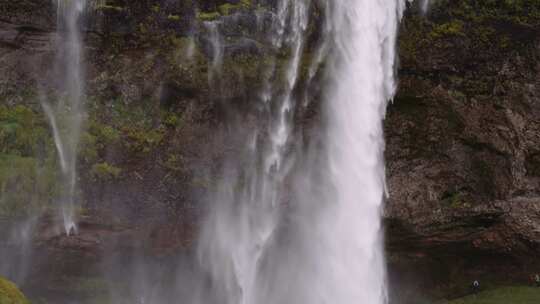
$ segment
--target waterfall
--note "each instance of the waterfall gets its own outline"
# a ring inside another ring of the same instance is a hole
[[[283,0],[278,2],[270,41],[276,49],[287,49],[290,56],[286,69],[283,87],[277,89],[269,80],[261,93],[261,103],[269,122],[261,124],[247,136],[245,153],[228,163],[217,191],[212,197],[213,209],[204,224],[199,249],[202,264],[206,266],[216,286],[219,299],[229,303],[360,303],[381,304],[387,301],[385,268],[381,228],[381,212],[385,191],[383,120],[387,103],[395,92],[395,45],[399,20],[406,4],[401,0],[339,0],[322,2],[326,17],[322,32],[324,40],[312,59],[307,81],[311,81],[322,61],[326,62],[326,89],[324,111],[325,122],[320,148],[289,152],[297,143],[292,122],[297,101],[293,92],[296,85],[309,21],[309,9],[314,4],[307,0]]]
[[[223,43],[222,38],[219,32],[218,23],[219,22],[214,21],[210,22],[205,22],[204,25],[209,33],[209,37],[212,50],[212,60],[211,64],[209,68],[208,79],[210,85],[215,84],[214,78],[216,78],[220,74],[223,61]]]
[[[57,61],[59,89],[60,93],[54,106],[46,100],[42,100],[42,106],[51,126],[61,168],[63,189],[60,199],[61,214],[65,231],[68,235],[77,231],[75,210],[77,183],[77,151],[84,112],[83,97],[84,84],[83,75],[83,43],[81,35],[81,19],[86,7],[86,0],[57,0],[57,36],[59,36]]]
[[[13,281],[19,284],[24,283],[28,276],[31,265],[32,254],[33,249],[32,242],[32,235],[36,225],[37,220],[36,216],[29,219],[12,225],[4,225],[0,222],[0,249],[0,274],[9,278]]]
[[[321,250],[320,255],[325,258],[323,282],[320,286],[325,292],[323,302],[351,303],[386,303],[384,257],[381,239],[381,208],[385,191],[384,163],[383,159],[384,139],[382,122],[387,101],[393,97],[396,86],[394,82],[395,44],[399,22],[405,3],[399,1],[353,0],[343,0],[334,2],[332,22],[333,26],[332,36],[334,48],[329,78],[331,84],[326,105],[328,124],[326,141],[328,145],[329,182],[333,189],[329,196],[329,204],[318,226],[322,225]]]
[[[425,14],[428,11],[429,7],[429,0],[423,0],[420,3],[421,9]]]
[[[309,0],[284,0],[279,2],[277,10],[268,39],[275,51],[285,50],[291,54],[283,71],[277,71],[275,58],[268,68],[267,75],[263,90],[259,94],[260,111],[257,115],[261,120],[257,129],[246,132],[245,150],[238,159],[230,160],[225,169],[216,193],[210,199],[215,207],[204,224],[199,249],[200,260],[215,281],[218,297],[228,303],[256,303],[261,295],[257,294],[259,270],[259,266],[271,242],[278,223],[280,205],[283,199],[284,181],[290,170],[287,155],[287,149],[292,131],[294,104],[293,91],[297,83],[304,44],[304,33],[307,27]],[[285,79],[279,89],[270,79],[282,72],[279,76]]]

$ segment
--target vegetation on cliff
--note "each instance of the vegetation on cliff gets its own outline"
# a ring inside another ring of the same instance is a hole
[[[29,302],[21,291],[17,287],[15,284],[1,277],[0,278],[0,304],[29,304]]]
[[[37,209],[41,209],[47,207],[58,191],[56,162],[54,148],[44,116],[27,106],[21,105],[10,107],[0,105],[0,218],[21,216],[30,214]]]

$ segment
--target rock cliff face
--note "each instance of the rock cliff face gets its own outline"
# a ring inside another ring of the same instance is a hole
[[[417,275],[424,266],[433,274],[421,273],[423,285],[441,280],[464,287],[463,279],[470,281],[477,277],[489,282],[509,280],[527,281],[528,272],[537,271],[540,234],[540,206],[536,157],[539,137],[537,116],[539,96],[540,48],[538,4],[531,1],[491,1],[479,3],[467,1],[439,1],[425,18],[409,14],[404,20],[400,40],[401,67],[399,95],[391,106],[386,124],[388,170],[390,197],[386,212],[388,221],[387,236],[390,255],[399,262],[409,258]]]
[[[17,1],[0,0],[0,182],[18,187],[19,192],[5,187],[1,194],[15,203],[0,207],[0,218],[7,222],[30,213],[42,214],[34,243],[52,257],[64,256],[73,263],[58,272],[91,272],[103,252],[137,248],[152,256],[166,256],[189,248],[197,229],[197,218],[205,206],[200,203],[224,154],[235,151],[235,141],[227,127],[251,107],[250,98],[262,84],[261,66],[271,51],[256,25],[271,16],[272,1],[174,1],[156,0],[134,1],[107,1],[93,7],[91,18],[86,19],[87,118],[80,151],[81,190],[83,201],[81,235],[69,240],[48,230],[50,195],[55,190],[54,173],[35,176],[27,169],[37,166],[44,172],[54,172],[54,146],[39,104],[41,94],[50,94],[54,83],[55,9],[51,0]],[[460,292],[473,277],[498,282],[526,280],[526,275],[539,265],[540,241],[540,94],[540,2],[531,0],[500,1],[438,0],[425,16],[412,4],[403,20],[400,41],[399,93],[389,108],[385,123],[387,142],[387,170],[390,195],[385,212],[387,245],[392,283],[400,299],[408,299],[416,289],[437,295]],[[209,85],[213,53],[211,31],[203,21],[220,20],[224,51],[219,90]],[[42,188],[40,203],[29,204],[21,190],[38,179]],[[297,123],[309,126],[317,121],[318,105],[315,99],[304,120]],[[316,20],[310,27],[308,53],[319,43]],[[35,273],[47,273],[50,266],[36,267]]]

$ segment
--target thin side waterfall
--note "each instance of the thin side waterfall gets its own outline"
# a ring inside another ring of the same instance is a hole
[[[215,84],[214,78],[219,77],[223,60],[223,43],[222,38],[219,32],[218,23],[214,21],[215,22],[205,22],[204,24],[208,31],[209,35],[210,42],[212,49],[212,60],[208,75],[208,80],[210,85]]]
[[[54,104],[44,100],[42,104],[44,111],[50,122],[58,155],[61,171],[63,189],[59,199],[62,218],[66,234],[77,233],[76,221],[77,179],[77,151],[84,112],[84,84],[83,73],[84,69],[82,61],[83,57],[83,43],[81,35],[81,19],[86,8],[86,0],[57,0],[57,35],[59,39],[57,44],[58,50],[57,63],[59,96]]]
[[[422,13],[426,13],[428,11],[430,2],[429,0],[422,0],[420,3],[422,11],[424,12]]]

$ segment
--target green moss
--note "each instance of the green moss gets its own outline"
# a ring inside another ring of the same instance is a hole
[[[170,127],[176,127],[180,125],[181,121],[181,117],[180,117],[175,113],[171,113],[167,112],[165,115],[164,124]]]
[[[119,131],[112,126],[103,124],[96,122],[92,122],[89,129],[90,133],[96,137],[97,141],[104,145],[107,145],[116,143],[120,140],[120,135]]]
[[[253,3],[252,4],[253,0],[240,0],[241,5],[242,5],[247,8],[252,7]]]
[[[150,100],[127,106],[122,100],[116,100],[112,106],[107,108],[106,120],[104,117],[103,109],[94,108],[90,113],[90,120],[87,134],[83,134],[81,141],[83,143],[80,156],[87,160],[89,165],[95,162],[102,162],[108,148],[119,149],[125,148],[127,153],[126,157],[133,157],[142,156],[154,150],[162,141],[166,129],[164,125],[159,124],[160,120],[160,111],[158,107],[154,109],[152,105],[157,104]]]
[[[112,109],[107,109],[107,123],[114,127],[116,129],[123,133],[122,127],[141,128],[149,129],[152,125],[152,115],[153,108],[150,106],[154,103],[150,100],[142,100],[139,105],[128,105],[121,100],[115,100],[113,103]],[[96,117],[94,121],[100,121],[97,116],[103,114],[99,112],[92,114]],[[105,121],[100,123],[105,124]]]
[[[540,288],[526,287],[505,287],[486,291],[478,294],[465,297],[464,298],[448,302],[440,302],[447,304],[523,304],[535,304],[539,303],[540,297]]]
[[[49,126],[43,114],[27,106],[18,105],[13,107],[0,106],[0,217],[13,217],[24,216],[38,209],[48,208],[53,205],[53,201],[59,192],[61,186],[58,180],[58,173],[57,156]]]
[[[242,79],[254,85],[261,84],[264,76],[264,72],[268,70],[271,65],[275,64],[275,78],[274,80],[276,84],[283,83],[286,79],[286,68],[289,61],[286,59],[279,59],[274,62],[274,59],[268,56],[260,56],[245,54],[225,58],[222,65],[223,74],[227,76],[232,83],[242,83]],[[229,88],[234,90],[234,87]]]
[[[494,23],[504,23],[527,27],[534,27],[540,25],[540,2],[537,0],[487,0],[480,2],[472,0],[441,0],[434,2],[433,8],[435,12],[445,11],[445,14],[448,14],[451,20],[461,19],[467,22],[473,22],[479,25]]]
[[[221,16],[219,12],[215,11],[216,12],[198,12],[197,15],[197,19],[201,21],[211,21],[215,20]]]
[[[146,130],[144,129],[131,129],[127,135],[128,139],[124,144],[133,152],[137,152],[148,153],[160,144],[162,140],[164,135],[163,130],[159,129]]]
[[[99,155],[98,147],[97,142],[97,137],[85,131],[81,136],[79,147],[79,158],[85,163],[92,163],[96,161]]]
[[[0,153],[6,153],[24,156],[36,155],[46,142],[49,136],[46,123],[42,116],[38,116],[33,110],[25,106],[20,105],[13,107],[0,106]]]
[[[440,24],[435,26],[430,35],[432,39],[438,39],[443,37],[452,36],[465,36],[464,29],[464,23],[460,20],[453,20],[451,21],[446,23]]]
[[[167,18],[169,21],[173,21],[177,22],[181,20],[179,15],[174,15],[170,14],[170,16],[169,14]]]
[[[58,183],[56,164],[54,158],[40,160],[30,157],[23,157],[15,155],[0,154],[0,217],[16,217],[28,214],[37,209],[45,208],[51,205],[54,198],[59,191],[60,187]]]
[[[94,164],[91,170],[91,174],[94,180],[101,181],[108,181],[116,179],[120,176],[121,172],[121,169],[111,165],[105,162],[102,163]]]
[[[109,11],[121,12],[124,11],[124,8],[119,6],[109,5],[104,4],[102,5],[98,5],[96,8],[96,10]]]
[[[0,304],[28,304],[30,303],[26,298],[23,293],[19,290],[15,284],[1,277],[0,278]]]
[[[525,46],[533,44],[537,35],[536,29],[540,26],[540,0],[488,0],[484,1],[464,0],[440,0],[433,1],[428,17],[413,14],[403,19],[399,42],[400,54],[404,67],[411,63],[417,62],[422,66],[422,61],[417,58],[423,58],[428,51],[435,54],[445,54],[457,47],[464,47],[469,48],[468,53],[477,54],[474,59],[489,58],[498,55],[503,55],[507,52],[521,52]]]
[[[83,163],[90,164],[95,163],[99,158],[100,153],[110,146],[119,143],[121,136],[120,131],[113,126],[103,124],[92,120],[89,124],[87,131],[81,134],[81,138],[79,146],[79,158]]]
[[[240,2],[236,4],[226,3],[219,6],[218,10],[220,14],[225,16],[233,14],[241,10],[251,8],[253,4],[251,0],[241,0]]]
[[[185,170],[185,163],[182,157],[178,155],[172,154],[171,154],[165,162],[161,163],[161,165],[171,171],[176,172],[181,172]]]
[[[229,3],[224,3],[226,4],[223,4],[218,7],[218,11],[223,15],[230,15],[230,14],[235,12],[239,7],[239,5],[237,5]]]
[[[429,43],[425,40],[429,40],[430,36],[427,34],[428,24],[428,20],[423,16],[413,16],[406,18],[402,21],[403,30],[400,32],[398,44],[400,57],[406,61],[411,61],[413,62],[417,60],[419,51],[423,50],[425,45]]]

